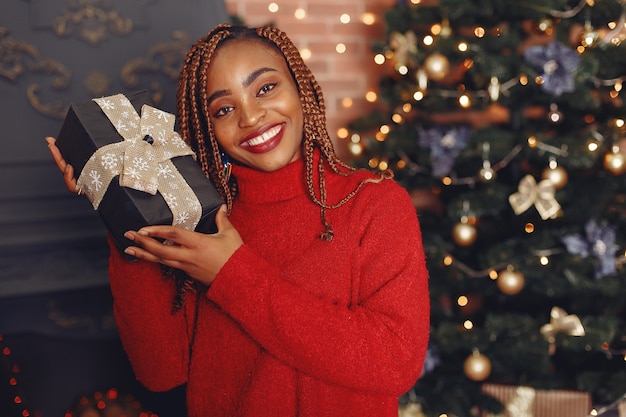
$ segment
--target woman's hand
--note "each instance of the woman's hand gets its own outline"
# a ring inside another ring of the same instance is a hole
[[[129,231],[125,234],[126,238],[138,245],[126,248],[126,253],[139,259],[159,263],[182,270],[190,276],[206,285],[211,284],[218,273],[231,256],[243,243],[239,233],[230,222],[227,216],[226,206],[222,206],[218,211],[216,216],[217,234],[206,234],[195,232],[172,226],[150,226],[144,227],[137,231]],[[169,243],[164,245],[158,239],[163,239]]]
[[[59,169],[63,175],[64,181],[67,188],[71,193],[79,194],[79,190],[77,187],[77,181],[74,175],[74,170],[72,166],[65,161],[59,149],[56,145],[56,139],[53,137],[46,137],[46,141],[48,144],[49,149],[54,161]]]

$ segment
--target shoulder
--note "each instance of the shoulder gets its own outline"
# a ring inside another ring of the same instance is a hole
[[[368,213],[379,215],[390,215],[403,214],[406,216],[416,216],[415,209],[409,194],[405,188],[392,179],[380,179],[380,176],[375,173],[365,170],[359,170],[347,176],[334,175],[332,180],[333,188],[332,193],[334,202],[344,197],[357,190],[355,195],[346,204],[351,213],[364,215]]]

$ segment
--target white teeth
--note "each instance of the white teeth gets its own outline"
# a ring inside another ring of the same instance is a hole
[[[245,142],[247,145],[252,146],[256,146],[266,142],[279,133],[282,128],[282,125],[277,125],[277,126],[268,130],[261,135],[251,139]]]

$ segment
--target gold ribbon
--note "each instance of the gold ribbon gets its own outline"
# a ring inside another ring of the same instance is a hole
[[[538,212],[543,220],[556,217],[561,207],[555,197],[555,188],[553,183],[549,180],[543,180],[537,184],[532,175],[526,175],[520,182],[518,186],[518,192],[509,196],[509,203],[517,216],[527,210],[534,204]]]
[[[159,191],[174,216],[172,224],[194,231],[202,215],[202,208],[198,198],[171,161],[173,157],[195,155],[174,129],[175,116],[147,105],[142,106],[140,117],[129,100],[122,93],[112,96],[94,99],[124,140],[101,147],[88,160],[77,181],[77,187],[89,198],[95,210],[97,209],[111,181],[118,175],[120,185],[154,195]]]
[[[572,336],[584,336],[585,332],[584,328],[578,316],[574,315],[568,315],[566,311],[559,307],[554,306],[551,310],[550,315],[550,323],[543,325],[540,330],[541,333],[550,344],[554,344],[556,334],[560,332]]]

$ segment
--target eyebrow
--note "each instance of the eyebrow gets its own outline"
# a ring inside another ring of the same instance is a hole
[[[253,83],[255,79],[256,79],[261,75],[267,72],[277,71],[276,69],[268,67],[263,67],[254,71],[246,77],[243,83],[243,87],[247,87]],[[207,101],[207,105],[209,105],[215,100],[226,95],[230,94],[230,90],[225,89],[221,90],[218,90],[209,96]]]

